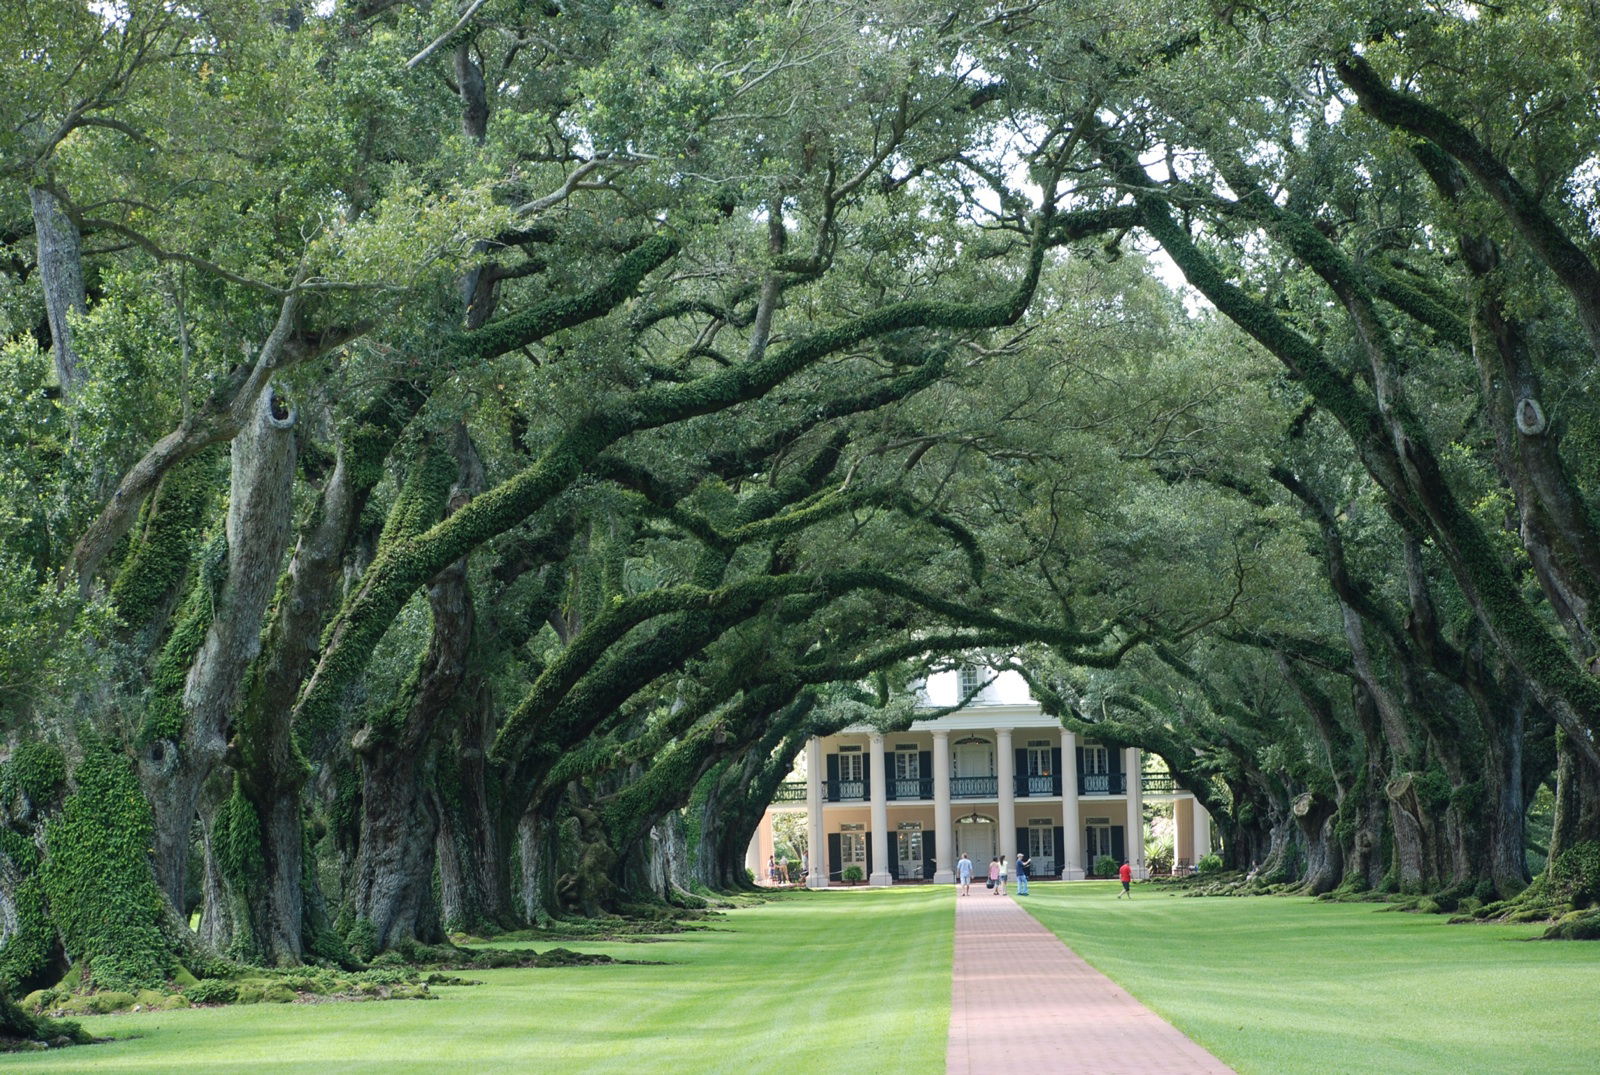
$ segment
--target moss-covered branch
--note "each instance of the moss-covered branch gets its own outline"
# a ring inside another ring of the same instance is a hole
[[[1039,217],[1024,274],[1012,293],[993,303],[970,304],[914,300],[887,306],[802,338],[757,360],[709,374],[689,384],[648,388],[598,413],[554,443],[536,463],[420,536],[378,556],[332,627],[322,659],[298,706],[299,719],[318,725],[330,718],[342,689],[359,674],[388,625],[417,587],[477,546],[526,519],[574,481],[603,450],[626,435],[713,412],[761,396],[789,376],[828,356],[874,336],[911,327],[980,329],[1011,323],[1021,316],[1032,297],[1041,270],[1051,213]]]

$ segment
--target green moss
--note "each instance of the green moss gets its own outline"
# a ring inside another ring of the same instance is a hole
[[[111,588],[111,600],[122,621],[132,627],[142,627],[181,580],[191,560],[213,498],[219,450],[209,450],[176,466],[162,479],[145,510],[142,528],[133,536],[127,556]]]
[[[1600,940],[1600,910],[1591,909],[1570,912],[1556,921],[1544,934],[1545,939],[1560,940]]]
[[[266,870],[259,819],[254,806],[243,793],[236,779],[233,794],[219,808],[213,822],[212,843],[218,868],[224,878],[235,922],[243,924],[250,922],[249,895],[261,891],[266,879]],[[235,930],[228,956],[241,962],[259,962],[264,958],[250,929],[241,927]]]
[[[1576,910],[1600,906],[1600,842],[1591,841],[1575,845],[1562,852],[1550,865],[1548,871],[1548,891],[1551,896],[1568,904]]]
[[[239,993],[237,985],[231,981],[215,979],[207,979],[185,989],[183,994],[191,1004],[231,1004],[237,1000]]]
[[[30,1014],[14,1003],[4,989],[0,987],[0,1049],[19,1042],[55,1045],[85,1044],[92,1039],[77,1023],[57,1021]]]
[[[144,717],[135,741],[141,748],[153,742],[178,739],[182,734],[184,721],[183,692],[192,662],[203,644],[212,621],[213,606],[203,582],[197,579],[179,612],[177,625],[167,640],[151,674],[147,690]]]
[[[647,275],[679,251],[679,242],[669,235],[656,235],[648,239],[623,259],[611,276],[598,287],[580,295],[555,299],[533,306],[519,314],[501,319],[469,333],[465,333],[451,341],[448,349],[465,361],[479,361],[501,355],[558,331],[604,315],[628,299]]]
[[[50,919],[41,880],[31,866],[22,876],[12,894],[13,907],[16,917],[15,929],[0,949],[0,991],[21,989],[48,984],[57,972],[56,931]]]
[[[15,794],[23,795],[36,804],[42,804],[54,799],[67,781],[67,764],[63,752],[53,744],[38,741],[20,743],[0,770],[0,798],[8,798]]]
[[[377,951],[378,945],[377,932],[374,923],[365,918],[358,918],[345,934],[345,943],[353,956],[360,960],[366,961],[371,959]]]
[[[151,815],[128,758],[99,742],[90,742],[74,775],[75,789],[63,805],[61,815],[46,827],[46,854],[38,870],[42,888],[69,958],[88,965],[95,986],[125,990],[163,985],[175,961],[162,929],[164,906],[150,867],[149,855],[153,834]]]
[[[410,469],[400,492],[390,510],[379,542],[380,548],[408,538],[424,531],[434,524],[441,516],[457,473],[457,465],[450,453],[441,446],[430,442],[424,445]]]
[[[1424,809],[1431,814],[1440,813],[1450,805],[1452,792],[1448,777],[1442,769],[1435,767],[1416,774],[1414,785],[1417,796]]]

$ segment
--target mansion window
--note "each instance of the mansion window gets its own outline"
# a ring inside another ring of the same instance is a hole
[[[840,839],[841,861],[841,869],[854,865],[865,867],[867,856],[866,840],[867,836],[863,824],[843,824],[841,828]]]
[[[839,780],[843,782],[852,781],[858,782],[864,780],[864,759],[859,746],[853,747],[840,747],[838,756],[839,768]]]
[[[977,692],[983,683],[983,678],[979,669],[974,666],[963,666],[957,671],[958,699],[965,699]]]
[[[1087,745],[1083,748],[1084,764],[1084,773],[1091,775],[1103,775],[1109,773],[1109,760],[1107,748],[1101,745]]]
[[[922,843],[922,827],[919,821],[899,822],[897,834],[899,860],[903,862],[920,862],[924,859]]]
[[[1027,743],[1026,752],[1026,776],[1051,776],[1052,754],[1051,743],[1047,740],[1032,740]]]
[[[919,753],[914,745],[904,746],[898,745],[894,755],[894,776],[896,780],[917,780],[921,778]]]
[[[1033,818],[1028,821],[1028,856],[1034,859],[1054,859],[1056,853],[1054,835],[1054,823],[1052,819]]]

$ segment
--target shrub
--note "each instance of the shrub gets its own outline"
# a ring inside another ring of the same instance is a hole
[[[1197,873],[1206,874],[1220,872],[1223,867],[1223,863],[1219,855],[1213,853],[1203,856],[1196,865]]]
[[[1094,861],[1092,869],[1093,875],[1097,877],[1107,878],[1117,876],[1119,872],[1119,865],[1116,859],[1109,855],[1100,855]]]
[[[860,867],[852,865],[844,869],[841,875],[841,879],[845,882],[850,883],[856,883],[861,881],[865,878],[863,872]]]

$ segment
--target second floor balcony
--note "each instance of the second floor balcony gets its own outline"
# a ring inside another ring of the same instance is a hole
[[[998,800],[999,777],[991,776],[955,776],[950,778],[949,791],[951,800]],[[1017,799],[1059,797],[1064,793],[1060,774],[1027,774],[1014,777],[1013,794]],[[902,778],[887,780],[886,800],[893,802],[932,802],[935,796],[934,778]],[[1079,796],[1126,795],[1127,782],[1125,773],[1078,773]],[[871,798],[870,779],[823,781],[823,797],[826,802],[869,802]],[[1141,789],[1145,794],[1172,794],[1184,791],[1170,774],[1142,774]],[[779,785],[773,803],[805,802],[807,796],[805,782],[791,781]]]

